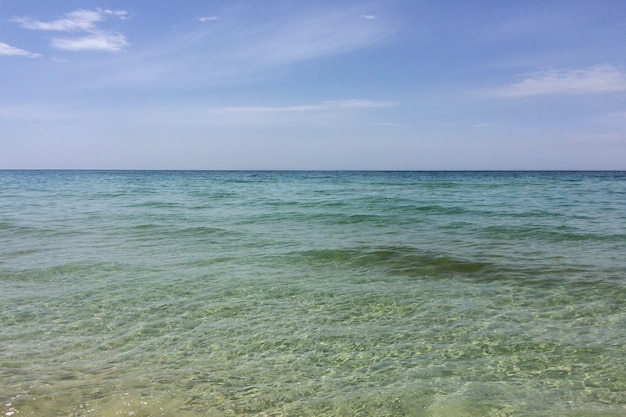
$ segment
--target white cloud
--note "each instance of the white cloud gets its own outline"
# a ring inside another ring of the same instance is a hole
[[[12,46],[2,42],[0,42],[0,56],[21,56],[28,57],[32,58],[41,56],[40,54],[32,53]]]
[[[56,49],[75,51],[118,51],[129,45],[124,36],[117,33],[100,33],[78,38],[59,38],[53,39],[52,44]]]
[[[373,20],[377,19],[377,16],[369,14],[364,14],[359,16],[362,18],[368,20]]]
[[[99,10],[86,10],[80,9],[66,14],[65,18],[49,22],[45,22],[27,17],[18,17],[11,19],[12,22],[19,23],[22,27],[26,29],[50,31],[65,31],[69,32],[78,31],[91,31],[96,29],[96,23],[104,19],[103,13]]]
[[[204,16],[202,17],[197,17],[196,19],[201,22],[205,22],[216,21],[220,19],[216,16]]]
[[[594,66],[594,67],[571,70],[549,71],[533,74],[516,83],[489,91],[487,94],[503,98],[520,98],[533,96],[567,94],[579,94],[608,93],[626,91],[626,74],[611,66]]]
[[[20,24],[22,28],[34,30],[66,32],[81,32],[88,33],[88,35],[74,38],[54,38],[51,43],[54,48],[63,50],[80,51],[118,51],[129,45],[123,34],[116,32],[111,32],[102,30],[98,27],[98,23],[104,21],[107,16],[112,16],[121,19],[128,19],[128,12],[124,10],[116,10],[104,9],[88,10],[80,9],[66,14],[64,18],[48,22],[41,21],[28,17],[15,17],[10,21]]]

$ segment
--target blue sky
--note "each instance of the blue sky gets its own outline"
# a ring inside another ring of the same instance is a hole
[[[626,169],[626,1],[604,1],[452,1],[389,0],[381,1],[184,1],[0,0],[0,169],[26,168],[79,169],[392,169],[405,170],[460,169]]]

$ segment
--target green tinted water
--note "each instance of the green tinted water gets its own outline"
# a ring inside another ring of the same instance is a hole
[[[141,416],[465,416],[625,415],[626,403],[626,173],[492,173],[22,172],[0,173],[0,408],[4,415]]]

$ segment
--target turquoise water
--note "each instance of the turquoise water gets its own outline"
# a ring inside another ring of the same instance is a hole
[[[0,408],[3,416],[618,416],[626,415],[626,173],[332,172],[162,172],[0,171]]]

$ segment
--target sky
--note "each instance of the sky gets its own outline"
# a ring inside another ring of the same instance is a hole
[[[626,3],[622,0],[488,0],[382,0],[378,1],[200,0],[171,1],[157,0],[0,0],[0,169],[410,170],[626,170]]]

